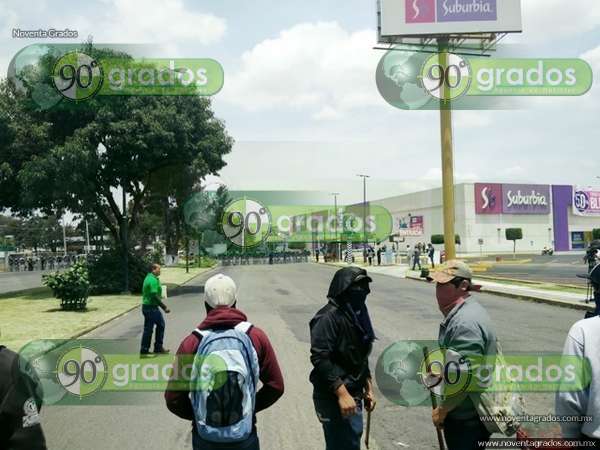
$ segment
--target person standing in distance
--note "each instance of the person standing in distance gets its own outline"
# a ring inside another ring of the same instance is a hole
[[[171,351],[164,348],[163,344],[165,328],[165,320],[159,309],[162,308],[167,314],[171,311],[166,307],[162,301],[162,288],[159,277],[161,272],[161,266],[158,264],[152,264],[150,273],[148,273],[144,281],[142,291],[142,311],[144,318],[144,325],[140,353],[141,356],[147,356],[150,352],[150,348],[155,326],[156,330],[154,349],[154,354],[165,354]]]

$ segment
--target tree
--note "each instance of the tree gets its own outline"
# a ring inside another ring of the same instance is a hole
[[[513,256],[516,257],[516,241],[519,240],[523,239],[523,232],[521,228],[507,228],[505,231],[506,239],[510,241],[513,241]]]
[[[595,239],[600,239],[600,228],[595,228],[597,229],[593,229],[592,234],[592,239],[597,240]]]
[[[214,116],[209,99],[194,96],[178,97],[97,97],[90,101],[76,103],[62,102],[57,107],[42,111],[27,109],[29,99],[4,82],[0,103],[0,134],[7,139],[0,139],[0,183],[17,187],[18,195],[0,195],[0,206],[22,211],[40,209],[44,211],[67,210],[77,214],[94,214],[108,230],[123,253],[129,251],[125,230],[133,233],[140,222],[139,218],[154,189],[164,186],[168,201],[182,202],[194,183],[209,174],[214,174],[224,166],[223,156],[231,151],[233,140],[226,132],[224,124]],[[124,215],[115,197],[115,192],[123,187],[129,196],[129,212]],[[40,63],[42,74],[52,62],[51,55]],[[33,144],[30,132],[25,133],[22,123],[34,125]],[[86,51],[95,56],[98,51],[89,45]]]

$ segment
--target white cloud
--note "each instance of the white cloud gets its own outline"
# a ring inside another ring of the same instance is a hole
[[[523,20],[523,34],[515,36],[509,40],[529,43],[563,39],[594,30],[600,26],[600,2],[596,0],[522,0]]]
[[[341,116],[340,112],[333,108],[329,106],[324,106],[319,112],[315,113],[312,117],[317,120],[333,120],[341,118]]]
[[[456,127],[463,128],[467,128],[486,127],[492,124],[492,120],[489,114],[482,111],[455,111],[453,114],[453,123]]]
[[[183,44],[191,42],[195,44],[207,45],[219,41],[226,32],[226,21],[212,14],[193,12],[186,8],[183,0],[101,0],[98,11],[94,11],[93,5],[85,15],[78,9],[56,9],[44,2],[39,2],[33,10],[27,2],[10,2],[12,7],[0,10],[0,29],[6,31],[16,26],[27,29],[54,27],[58,29],[67,27],[78,31],[80,40],[91,34],[96,42],[141,43],[172,43]]]
[[[505,168],[501,170],[500,175],[502,176],[515,177],[519,177],[527,174],[526,170],[522,167],[517,165],[518,166],[513,166]]]
[[[104,20],[108,26],[105,31],[101,32],[103,40],[131,42],[147,42],[192,41],[198,44],[206,45],[219,41],[225,33],[226,27],[226,21],[212,14],[198,13],[187,10],[182,0],[109,0]],[[102,26],[96,28],[102,31]]]
[[[582,59],[588,62],[592,68],[594,76],[594,83],[599,84],[600,82],[600,45],[593,49],[588,51],[581,55],[581,59]]]
[[[316,119],[328,119],[341,117],[344,113],[356,108],[383,104],[375,84],[375,69],[381,54],[372,48],[374,41],[374,32],[370,30],[351,32],[344,30],[337,22],[300,23],[289,29],[281,31],[276,38],[264,40],[242,55],[239,71],[227,76],[225,87],[219,97],[252,111],[282,108],[308,109],[312,111],[312,117]]]

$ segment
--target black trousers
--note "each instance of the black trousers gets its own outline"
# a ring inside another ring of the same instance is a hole
[[[491,435],[478,417],[464,420],[457,419],[446,418],[444,425],[444,435],[448,450],[480,450],[485,448],[484,442],[488,441]]]

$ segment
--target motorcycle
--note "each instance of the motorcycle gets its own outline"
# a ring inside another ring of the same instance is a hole
[[[550,248],[551,249],[545,248],[542,251],[541,255],[543,256],[546,255],[552,256],[554,254],[554,250]]]

